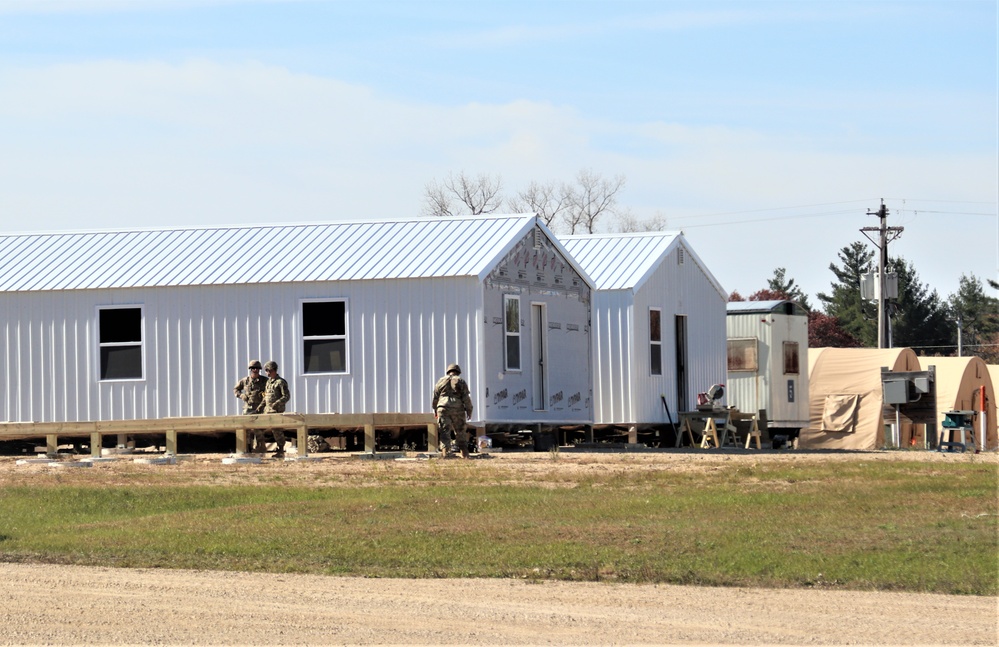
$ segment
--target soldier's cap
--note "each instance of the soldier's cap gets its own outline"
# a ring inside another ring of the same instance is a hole
[[[461,367],[457,364],[453,363],[448,366],[446,372],[449,374],[453,372],[459,375],[461,374]]]
[[[248,368],[251,369],[261,369],[262,367],[261,362],[258,360],[251,360],[249,363]]]
[[[273,361],[268,361],[264,366],[265,370],[273,370],[277,371],[278,367],[277,363]]]

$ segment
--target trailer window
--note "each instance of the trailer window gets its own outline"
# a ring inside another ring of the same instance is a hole
[[[662,375],[662,346],[661,323],[661,309],[654,308],[649,311],[650,364],[650,374],[657,376]]]
[[[304,357],[304,373],[347,373],[347,323],[346,300],[332,300],[330,301],[308,301],[302,303],[302,322]]]
[[[521,324],[520,313],[520,301],[518,296],[504,295],[505,366],[506,370],[521,370],[520,343]]]
[[[799,344],[796,342],[783,342],[783,354],[784,374],[799,374]]]
[[[103,308],[98,311],[98,329],[100,365],[100,380],[143,379],[142,309],[135,307]]]
[[[758,360],[757,339],[753,338],[745,339],[727,339],[727,371],[758,371]]]

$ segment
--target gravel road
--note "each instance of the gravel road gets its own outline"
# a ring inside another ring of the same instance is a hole
[[[0,644],[297,644],[556,645],[665,644],[813,645],[846,644],[909,645],[995,645],[997,641],[997,599],[988,597],[802,590],[724,589],[699,587],[492,580],[406,580],[38,565],[0,564]]]

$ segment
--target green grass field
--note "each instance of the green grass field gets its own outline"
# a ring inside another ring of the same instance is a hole
[[[554,458],[549,467],[519,478],[483,461],[424,464],[426,469],[401,471],[379,465],[360,483],[345,483],[322,473],[286,484],[278,472],[270,482],[234,483],[228,478],[191,485],[164,472],[126,474],[110,487],[100,474],[10,482],[0,487],[0,560],[138,567],[294,572],[379,577],[506,577],[772,587],[819,587],[990,595],[999,594],[999,481],[995,464],[898,462],[734,463],[696,471],[649,470],[594,472],[569,477]]]

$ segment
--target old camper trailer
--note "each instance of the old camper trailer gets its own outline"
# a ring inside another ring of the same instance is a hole
[[[729,302],[727,306],[726,328],[727,332],[727,375],[728,403],[746,413],[754,413],[765,409],[772,435],[778,432],[794,439],[801,429],[808,426],[809,413],[808,338],[808,312],[795,302],[787,300],[757,301]]]

